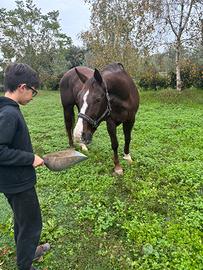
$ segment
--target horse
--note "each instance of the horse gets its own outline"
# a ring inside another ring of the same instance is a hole
[[[123,124],[123,129],[125,142],[124,149],[124,159],[131,163],[132,159],[129,150],[132,129],[135,121],[135,116],[139,107],[139,93],[136,86],[129,74],[125,71],[124,66],[120,63],[113,63],[106,66],[101,72],[97,69],[94,70],[84,66],[78,66],[67,71],[62,78],[59,85],[60,89],[61,102],[63,107],[65,125],[68,137],[70,147],[73,147],[74,142],[82,143],[82,148],[87,150],[86,146],[91,142],[94,133],[102,121],[106,121],[107,128],[111,141],[111,146],[114,153],[113,157],[114,163],[114,172],[118,175],[123,175],[123,170],[119,162],[118,153],[118,140],[116,134],[116,129],[118,125]],[[75,118],[74,115],[74,106],[76,105],[78,109],[78,119],[74,129]]]

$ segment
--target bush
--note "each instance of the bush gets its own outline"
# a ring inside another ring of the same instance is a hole
[[[176,74],[173,70],[168,74],[163,73],[159,73],[151,68],[149,68],[144,75],[141,76],[138,82],[139,86],[145,89],[152,89],[156,90],[160,88],[168,88],[166,87],[176,88]],[[199,66],[196,64],[187,59],[188,60],[183,60],[181,63],[181,76],[182,84],[183,88],[188,88],[192,86],[199,88],[203,88],[203,66]]]
[[[195,87],[203,89],[203,66],[202,66],[198,68],[198,77],[194,80],[194,84],[193,84]]]
[[[181,76],[182,84],[183,88],[188,88],[192,86],[200,88],[203,88],[203,67],[196,65],[198,64],[193,63],[189,60],[183,60],[181,63]],[[176,86],[176,73],[173,71],[169,73],[170,81],[170,86],[173,88],[177,87]]]
[[[164,75],[162,75],[158,73],[152,73],[148,72],[140,78],[139,83],[138,81],[139,86],[145,89],[152,89],[157,90],[159,88],[167,88],[169,86],[170,82],[169,77]]]
[[[60,79],[62,78],[63,74],[61,73],[57,75],[52,75],[45,79],[42,85],[43,88],[45,88],[49,90],[58,90],[59,86]]]
[[[169,87],[170,81],[168,75],[166,76],[165,74],[165,76],[158,74],[156,78],[156,84],[158,88],[165,88]]]

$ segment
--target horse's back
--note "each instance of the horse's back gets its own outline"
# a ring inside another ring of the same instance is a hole
[[[131,76],[125,71],[124,66],[120,63],[113,63],[108,65],[103,69],[102,74],[104,77],[107,83],[107,87],[109,91],[110,94],[117,97],[123,101],[123,104],[127,104],[128,109],[133,110],[131,111],[136,112],[139,106],[139,95],[138,90]]]

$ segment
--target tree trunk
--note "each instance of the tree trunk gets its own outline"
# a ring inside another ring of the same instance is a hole
[[[180,41],[177,41],[176,48],[176,90],[180,92],[182,91],[182,84],[180,70],[180,53],[181,45]]]

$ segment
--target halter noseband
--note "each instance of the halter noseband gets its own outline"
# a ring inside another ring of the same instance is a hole
[[[97,128],[102,120],[107,116],[109,116],[111,112],[110,98],[109,95],[106,84],[105,85],[105,89],[107,101],[107,107],[105,111],[99,118],[100,119],[95,120],[85,114],[81,113],[78,114],[78,117],[83,118],[85,120],[91,125],[95,128]]]

